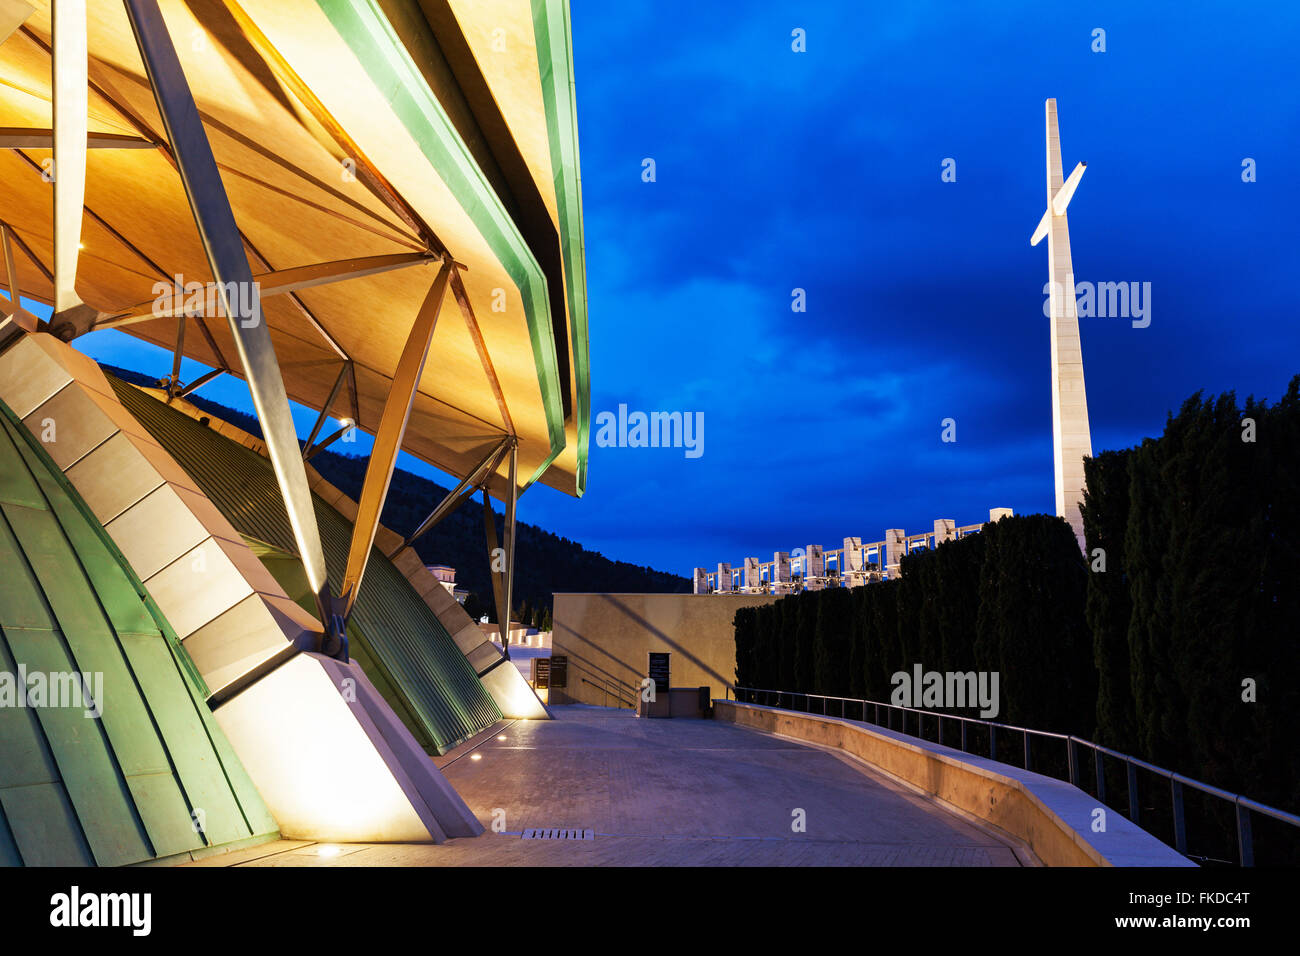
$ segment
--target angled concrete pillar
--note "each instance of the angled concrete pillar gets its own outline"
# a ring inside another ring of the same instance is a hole
[[[992,508],[989,512],[989,522],[995,522],[1001,519],[1002,517],[1013,516],[1014,513],[1012,509],[1008,508]]]
[[[732,577],[732,566],[728,563],[719,563],[717,566],[717,576],[718,578],[717,591],[721,593],[734,591]]]
[[[693,578],[693,594],[710,594],[707,575],[707,569],[698,567],[694,569]]]
[[[744,580],[743,587],[748,592],[752,594],[766,589],[762,580],[760,563],[758,557],[746,557],[744,561]]]

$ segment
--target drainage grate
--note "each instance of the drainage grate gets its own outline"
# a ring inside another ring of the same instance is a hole
[[[580,840],[591,840],[595,837],[592,829],[554,828],[528,828],[523,831],[522,839]]]

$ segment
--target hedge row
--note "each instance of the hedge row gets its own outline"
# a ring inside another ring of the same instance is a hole
[[[1002,722],[1089,737],[1155,763],[1269,803],[1294,809],[1300,786],[1300,453],[1300,375],[1275,406],[1250,399],[1240,408],[1231,392],[1209,401],[1196,394],[1168,419],[1164,434],[1133,449],[1099,454],[1086,462],[1085,557],[1063,519],[1042,515],[1003,518],[977,534],[904,558],[899,579],[852,589],[806,592],[738,611],[735,619],[738,685],[889,701],[894,673],[913,670],[998,672]]]
[[[1095,679],[1084,615],[1087,570],[1070,527],[1061,518],[1035,515],[1004,518],[975,535],[903,558],[901,578],[853,589],[839,588],[788,595],[769,605],[739,609],[736,615],[737,683],[742,686],[888,701],[896,688],[891,676],[900,671],[911,675],[918,664],[926,671],[998,672],[1001,708],[997,720],[1082,735],[1091,732]]]

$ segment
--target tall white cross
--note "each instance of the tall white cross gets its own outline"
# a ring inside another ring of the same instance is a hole
[[[1047,208],[1031,239],[1031,245],[1036,245],[1046,236],[1048,240],[1051,318],[1052,391],[1056,513],[1066,519],[1073,529],[1081,549],[1085,548],[1081,508],[1084,486],[1083,458],[1092,454],[1080,338],[1066,209],[1087,166],[1080,161],[1066,181],[1063,175],[1056,100],[1049,98],[1046,102]]]

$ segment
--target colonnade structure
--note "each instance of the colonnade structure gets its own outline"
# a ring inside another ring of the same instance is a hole
[[[911,552],[933,548],[946,541],[955,540],[980,531],[983,524],[957,526],[954,519],[935,519],[933,531],[909,534],[903,529],[887,529],[883,541],[865,542],[859,537],[845,537],[841,548],[828,550],[815,543],[794,551],[776,551],[771,561],[765,562],[756,557],[746,557],[739,567],[720,562],[714,572],[702,567],[694,568],[693,593],[787,594],[802,590],[819,590],[831,587],[854,587],[898,577],[902,557]],[[991,522],[1014,513],[1008,508],[994,508],[988,513]]]
[[[439,824],[437,771],[409,758],[412,728],[440,752],[513,707],[503,652],[485,650],[477,627],[453,659],[461,618],[426,619],[425,592],[439,588],[410,546],[462,503],[481,493],[498,619],[510,617],[518,497],[538,481],[578,497],[585,487],[589,402],[585,269],[568,0],[401,3],[296,0],[9,0],[0,3],[0,254],[0,403],[36,435],[161,609],[202,692],[285,832],[313,839],[437,839],[478,826],[457,802]],[[173,353],[161,411],[68,344],[100,330],[120,330]],[[401,450],[452,476],[455,486],[418,527],[388,533],[379,522]],[[196,432],[186,398],[221,375],[242,378],[251,396],[261,435]],[[357,501],[324,498],[309,459],[358,431],[374,436]],[[364,679],[348,645],[365,637],[373,695],[355,700]],[[317,413],[306,442],[298,440],[290,400]],[[530,691],[529,714],[547,716]],[[499,533],[491,500],[505,509]],[[264,472],[272,483],[251,497]]]

